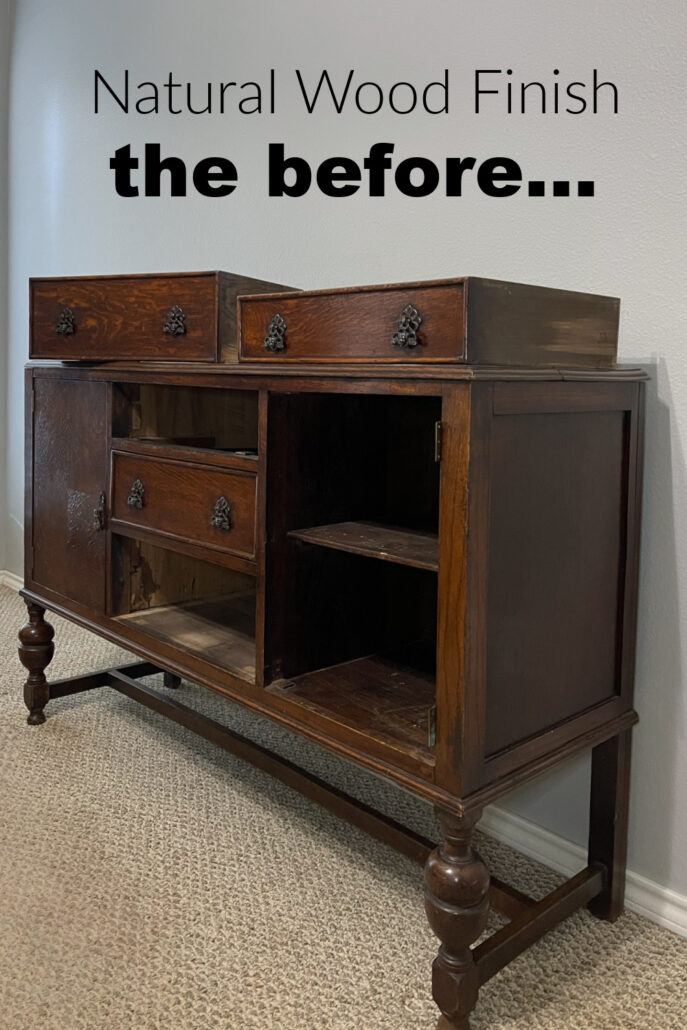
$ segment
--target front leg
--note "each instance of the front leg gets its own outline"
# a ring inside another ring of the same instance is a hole
[[[482,813],[477,812],[461,817],[436,809],[445,839],[430,855],[425,866],[425,907],[430,925],[442,943],[432,969],[433,997],[442,1013],[437,1030],[469,1030],[469,1015],[476,1003],[478,994],[478,971],[473,958],[471,946],[486,928],[489,908],[489,873],[478,854],[471,847],[472,832]]]
[[[44,619],[45,609],[34,601],[26,600],[29,620],[19,631],[20,644],[18,650],[20,660],[29,673],[24,688],[24,699],[29,712],[27,720],[29,725],[39,725],[45,722],[44,708],[49,699],[49,688],[44,672],[54,655],[54,628]]]

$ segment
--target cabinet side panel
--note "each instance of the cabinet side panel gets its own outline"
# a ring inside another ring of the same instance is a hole
[[[491,448],[491,500],[487,618],[487,679],[485,755],[493,755],[620,694],[621,601],[624,589],[626,537],[628,414],[623,411],[609,411],[499,415],[494,418]]]
[[[501,281],[471,278],[469,282],[468,323],[468,363],[506,365],[603,368],[614,368],[616,360],[620,301],[615,298]]]
[[[95,512],[106,489],[107,461],[106,401],[107,383],[34,377],[33,482],[33,581],[78,603],[99,610],[103,610],[106,545],[106,532],[95,527]]]

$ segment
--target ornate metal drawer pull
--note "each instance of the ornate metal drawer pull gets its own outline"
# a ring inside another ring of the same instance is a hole
[[[137,478],[131,485],[130,492],[127,501],[127,505],[132,508],[140,510],[143,509],[145,502],[145,490],[141,480]]]
[[[272,318],[269,324],[267,335],[264,341],[264,348],[269,351],[276,352],[286,350],[285,336],[287,329],[287,325],[285,320],[281,315],[277,313]]]
[[[74,334],[76,330],[76,319],[73,311],[70,307],[66,306],[60,312],[56,323],[55,330],[56,334],[65,336]]]
[[[231,513],[231,507],[225,496],[221,495],[215,503],[213,513],[210,522],[213,527],[224,530],[230,530],[232,526],[230,517]]]
[[[182,308],[178,305],[174,305],[167,313],[166,319],[163,326],[163,332],[173,336],[186,335],[186,315]]]
[[[409,349],[414,348],[418,345],[419,341],[417,333],[422,322],[422,318],[419,312],[412,304],[408,304],[403,310],[398,320],[396,332],[392,336],[392,341],[393,346],[403,349]]]
[[[105,494],[101,492],[99,499],[98,506],[93,509],[93,529],[96,531],[102,531],[105,527]]]

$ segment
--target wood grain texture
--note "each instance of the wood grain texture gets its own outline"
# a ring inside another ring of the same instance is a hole
[[[237,301],[239,296],[276,292],[293,291],[292,287],[245,276],[235,273],[219,272],[219,347],[220,361],[231,364],[238,361],[239,346]]]
[[[615,367],[620,302],[615,298],[501,281],[470,277],[454,280],[300,292],[292,297],[268,295],[239,301],[240,360],[258,362],[278,362],[281,366],[294,362],[367,362],[400,363],[446,362],[503,366],[606,369]],[[417,346],[406,351],[394,346],[391,339],[405,305],[412,304],[422,316]],[[279,313],[286,322],[285,350],[275,354],[264,348],[270,320]]]
[[[240,358],[244,360],[286,363],[292,360],[326,360],[343,362],[380,360],[401,363],[435,360],[461,360],[464,356],[463,282],[450,285],[434,285],[380,288],[376,290],[315,291],[289,296],[239,299],[240,334]],[[418,345],[411,349],[402,349],[393,345],[392,339],[404,308],[410,304],[417,308],[423,320],[418,332]],[[270,320],[279,313],[287,323],[284,351],[275,354],[265,349],[264,343]]]
[[[594,897],[597,914],[612,919],[621,906],[626,844],[634,630],[641,466],[641,384],[636,376],[545,377],[523,370],[508,382],[467,369],[422,380],[406,362],[382,377],[370,366],[342,365],[336,374],[303,364],[295,375],[271,361],[263,370],[209,371],[207,365],[99,369],[35,370],[33,379],[58,399],[35,440],[29,423],[28,462],[61,463],[60,477],[81,474],[78,443],[66,463],[48,441],[53,430],[73,425],[95,453],[90,470],[113,468],[105,531],[112,556],[99,573],[100,589],[111,588],[109,608],[81,596],[73,570],[25,595],[36,614],[38,651],[26,626],[21,643],[36,674],[27,702],[37,722],[51,693],[43,672],[50,644],[42,617],[44,604],[136,652],[145,664],[217,690],[439,806],[445,840],[427,859],[427,913],[442,945],[434,967],[434,992],[444,1027],[467,1027],[479,984],[572,910]],[[482,806],[588,748],[594,747],[589,871],[537,904],[497,884],[490,892],[488,873],[469,842]],[[418,859],[427,854],[427,843],[363,809],[201,717],[139,685],[125,670],[109,670],[105,681],[156,710],[247,756]],[[514,922],[475,952],[470,947],[484,926],[489,895],[502,901]],[[51,497],[37,489],[32,536],[50,527]],[[232,530],[209,526],[215,499],[222,494],[232,503]],[[56,684],[54,697],[102,686],[102,674]],[[225,445],[251,438],[257,454],[234,465]],[[141,509],[127,504],[134,480],[144,483]],[[441,462],[434,461],[435,422],[444,427]],[[64,528],[57,522],[51,545],[58,550]],[[429,731],[436,710],[436,746]]]
[[[339,523],[290,531],[289,536],[320,546],[400,564],[434,571],[438,571],[438,539],[436,535],[360,521]]]
[[[442,449],[440,499],[437,643],[437,780],[458,796],[462,796],[465,767],[464,750],[465,727],[466,663],[467,577],[469,478],[471,440],[470,427],[472,394],[469,387],[459,383],[444,394],[441,413],[442,433]]]
[[[470,1030],[469,1016],[477,1001],[479,986],[478,971],[471,946],[486,929],[488,917],[490,876],[480,856],[472,847],[472,832],[480,814],[476,812],[459,819],[438,809],[437,814],[445,838],[428,858],[425,868],[425,909],[431,928],[440,941],[441,946],[432,966],[432,981],[433,997],[443,1016],[439,1026],[451,1030]]]
[[[391,738],[408,749],[424,753],[430,750],[428,743],[428,712],[435,702],[435,686],[433,678],[378,656],[370,656],[291,679],[274,682],[269,688],[270,693],[281,693],[312,709],[330,714],[337,720],[363,729],[372,737]]]
[[[66,360],[108,361],[121,359],[189,362],[237,361],[236,304],[238,294],[272,291],[289,287],[227,272],[31,279],[30,284],[31,325],[29,357]],[[176,304],[182,308],[186,317],[186,333],[176,336],[164,332],[163,327],[168,313]],[[55,330],[60,313],[66,306],[72,310],[75,321],[74,335],[60,335]]]
[[[113,389],[113,435],[143,441],[156,441],[220,451],[257,449],[258,439],[257,390],[203,389],[190,384],[184,386],[161,384],[117,382]]]
[[[33,460],[27,472],[33,487],[33,527],[30,559],[27,568],[34,582],[100,611],[104,608],[105,586],[106,533],[95,527],[94,514],[107,487],[107,470],[106,385],[102,383],[36,378],[33,385],[32,405],[33,409]]]
[[[229,669],[236,675],[250,682],[255,682],[256,653],[255,642],[255,594],[245,596],[204,601],[196,600],[180,604],[149,608],[120,616],[151,636],[173,644],[182,640],[185,649],[209,664]]]
[[[214,467],[166,459],[157,459],[142,455],[113,452],[112,525],[115,530],[118,524],[144,528],[151,532],[189,540],[211,548],[252,558],[255,554],[256,476],[249,473],[222,471]],[[230,505],[230,529],[216,528],[211,522],[216,502],[224,496]],[[132,486],[137,481],[143,484],[144,492],[143,507],[138,509],[128,504]]]
[[[218,352],[218,285],[216,272],[190,276],[159,277],[161,276],[31,280],[31,336],[30,357],[69,360],[152,359],[183,361],[216,361]],[[179,305],[186,313],[186,333],[177,337],[163,332],[167,314],[174,305]],[[66,305],[73,311],[76,327],[73,336],[57,335],[55,327],[60,311]]]
[[[620,303],[618,298],[480,278],[469,278],[467,293],[467,329],[468,341],[467,360],[479,364],[493,364],[566,367],[613,368],[616,362]]]

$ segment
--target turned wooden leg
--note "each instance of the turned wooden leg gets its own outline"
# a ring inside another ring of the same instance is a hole
[[[485,929],[489,910],[489,873],[478,854],[471,847],[472,832],[482,813],[476,812],[462,818],[437,810],[445,840],[430,854],[425,867],[425,906],[429,923],[442,944],[432,967],[433,998],[443,1014],[439,1021],[437,1030],[469,1030],[469,1015],[476,1003],[478,994],[478,971],[473,959],[471,946]]]
[[[176,689],[180,687],[181,679],[178,675],[165,671],[163,673],[163,685],[165,688]]]
[[[597,746],[592,750],[592,770],[588,859],[589,864],[600,862],[606,867],[608,877],[605,889],[588,904],[589,910],[598,917],[612,922],[623,912],[626,868],[629,804],[631,749],[631,729]]]
[[[44,708],[49,699],[49,688],[44,672],[54,655],[54,628],[44,620],[45,609],[36,603],[26,600],[29,620],[19,631],[20,644],[18,650],[20,660],[29,673],[24,688],[24,699],[29,712],[27,720],[29,725],[39,725],[45,722]]]

